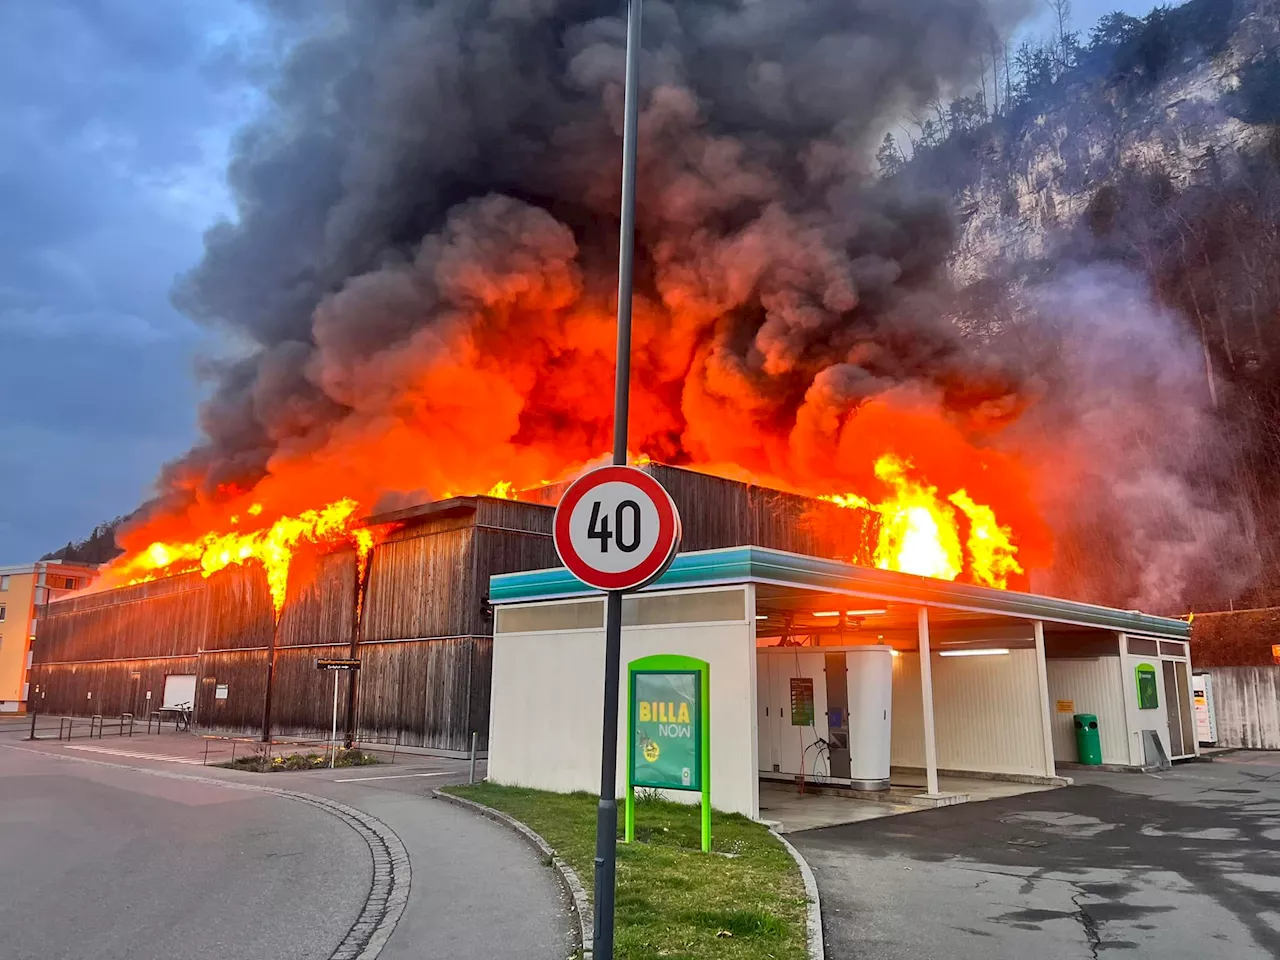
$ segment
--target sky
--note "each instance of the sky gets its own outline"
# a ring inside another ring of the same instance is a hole
[[[199,259],[204,229],[234,211],[224,175],[232,137],[261,104],[261,84],[277,51],[249,0],[8,0],[0,4],[0,374],[0,564],[26,562],[90,533],[94,525],[131,510],[147,497],[161,465],[197,441],[198,359],[227,349],[215,332],[200,328],[170,306],[173,279]],[[1085,39],[1096,17],[1115,8],[1140,16],[1152,7],[1141,0],[1076,0],[1073,20]],[[1042,15],[1024,30],[1048,30],[1049,18]]]
[[[230,136],[255,104],[253,11],[231,0],[10,0],[0,4],[0,262],[0,564],[30,561],[137,505],[146,495],[160,465],[195,441],[199,385],[193,372],[197,354],[219,350],[217,342],[169,306],[172,279],[199,259],[203,229],[232,206],[223,179]]]

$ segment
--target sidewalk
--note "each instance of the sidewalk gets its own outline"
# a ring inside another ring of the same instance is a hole
[[[200,765],[205,743],[196,736],[170,734],[114,740],[21,742],[7,737],[4,742],[56,756],[116,764],[143,771],[181,777],[195,776],[328,798],[375,817],[397,834],[409,856],[413,876],[408,901],[396,929],[379,956],[383,960],[418,960],[422,957],[456,960],[481,960],[514,957],[531,960],[561,960],[572,953],[574,920],[552,868],[542,862],[522,839],[504,827],[431,797],[431,791],[444,784],[466,782],[467,761],[402,756],[397,764],[285,773],[257,774]]]

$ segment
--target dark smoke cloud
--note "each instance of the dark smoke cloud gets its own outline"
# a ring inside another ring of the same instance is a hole
[[[407,415],[397,405],[398,379],[452,345],[449,329],[475,307],[492,307],[493,283],[527,304],[526,277],[550,270],[545,297],[572,297],[613,274],[624,36],[621,5],[573,0],[353,0],[327,3],[263,2],[263,9],[294,44],[270,90],[274,108],[239,135],[229,174],[240,218],[209,230],[204,261],[178,284],[174,301],[186,312],[257,346],[252,357],[219,370],[216,393],[201,415],[207,443],[167,470],[163,484],[170,492],[256,482],[280,453],[319,449],[359,421]],[[945,385],[949,367],[967,362],[932,299],[952,238],[946,210],[933,200],[888,195],[866,183],[865,156],[886,119],[967,82],[991,36],[1019,12],[974,0],[649,2],[645,5],[639,225],[640,293],[695,320],[670,362],[688,366],[687,407],[756,404],[762,417],[794,421],[797,409],[829,404],[844,414],[875,390],[917,378]],[[694,452],[705,442],[673,421],[669,457]],[[998,379],[990,384],[995,397],[1014,388]]]
[[[1019,307],[1031,329],[1031,355],[1022,357],[1022,365],[1037,370],[1040,400],[1001,438],[1041,464],[1036,492],[1058,537],[1056,563],[1035,586],[1047,592],[1162,613],[1186,613],[1186,604],[1213,604],[1237,595],[1257,574],[1258,552],[1249,541],[1238,503],[1226,495],[1239,444],[1212,409],[1202,349],[1183,319],[1156,303],[1146,282],[1117,264],[1061,264],[1055,277],[1025,290]]]

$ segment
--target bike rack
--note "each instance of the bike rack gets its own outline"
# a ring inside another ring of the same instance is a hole
[[[93,715],[90,719],[91,722],[89,735],[90,739],[94,738],[95,724],[97,731],[97,737],[101,740],[103,733],[103,719],[102,715]]]
[[[125,721],[128,717],[128,734],[131,738],[134,733],[134,715],[131,713],[122,713],[120,716],[120,725],[118,733],[119,736],[124,736]]]
[[[64,739],[64,729],[65,731],[65,739],[71,739],[71,733],[74,722],[74,718],[64,717],[60,719],[60,726],[58,740]]]

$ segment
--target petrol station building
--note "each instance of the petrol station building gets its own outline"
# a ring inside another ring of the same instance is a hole
[[[715,808],[759,819],[761,783],[803,781],[833,790],[880,791],[901,780],[922,777],[924,797],[946,802],[948,776],[1062,783],[1060,765],[1077,762],[1074,716],[1096,716],[1103,764],[1139,768],[1196,755],[1187,622],[1134,612],[869,568],[755,545],[682,553],[653,585],[623,599],[622,683],[632,660],[656,654],[688,655],[710,663],[711,802]],[[492,576],[488,596],[495,609],[490,707],[489,778],[496,782],[564,792],[598,788],[603,699],[605,599],[561,567]],[[619,716],[618,792],[625,790],[626,693]]]

